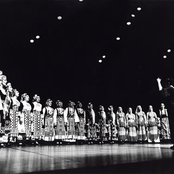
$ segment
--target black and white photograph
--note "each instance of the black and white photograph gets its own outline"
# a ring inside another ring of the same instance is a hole
[[[48,174],[130,174],[174,174],[174,168],[174,0],[0,0],[0,174]]]

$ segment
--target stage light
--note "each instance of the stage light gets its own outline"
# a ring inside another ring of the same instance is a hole
[[[135,17],[135,15],[133,14],[131,14],[131,17]]]
[[[30,43],[34,43],[34,40],[32,39],[31,38]]]
[[[57,19],[60,20],[62,19],[62,16],[58,16]]]
[[[131,22],[127,22],[127,25],[131,25]]]
[[[165,55],[162,57],[165,59],[168,57]]]
[[[81,2],[84,0],[79,0]]]
[[[100,58],[99,63],[102,63],[102,60]]]
[[[171,52],[171,49],[168,49],[167,51],[168,53]]]
[[[103,54],[102,58],[106,58],[105,54],[104,56]]]
[[[38,35],[37,34],[36,39],[39,39],[41,37]]]
[[[117,37],[116,40],[120,40],[120,37]]]
[[[138,7],[137,10],[140,11],[141,11],[141,7]]]

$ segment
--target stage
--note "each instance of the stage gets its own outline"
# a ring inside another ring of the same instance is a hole
[[[0,173],[2,174],[9,173],[7,174],[20,173],[34,173],[38,172],[45,173],[172,173],[174,168],[172,164],[174,156],[174,151],[170,149],[171,144],[124,144],[120,145],[116,144],[105,144],[99,145],[68,145],[46,146],[35,146],[15,147],[0,148]]]

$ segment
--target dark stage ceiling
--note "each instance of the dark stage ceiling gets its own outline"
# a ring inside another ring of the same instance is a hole
[[[20,93],[27,92],[31,96],[36,93],[41,95],[43,104],[47,98],[58,99],[62,100],[66,102],[70,99],[75,101],[80,100],[85,103],[89,101],[106,105],[111,104],[127,106],[141,104],[153,104],[159,99],[156,82],[156,77],[174,76],[173,62],[174,42],[174,1],[160,0],[85,0],[81,1],[77,0],[0,0],[0,47],[1,69],[7,76],[13,87],[18,89]],[[171,48],[171,52],[166,51]],[[162,58],[165,54],[167,58]],[[101,58],[102,63],[98,63]],[[32,38],[35,42],[31,43]],[[116,40],[119,36],[120,40]],[[138,7],[142,8],[137,10]],[[37,36],[41,37],[36,39]]]

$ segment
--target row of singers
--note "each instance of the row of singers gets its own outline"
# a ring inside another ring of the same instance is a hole
[[[123,112],[122,107],[118,107],[117,113],[114,113],[113,106],[109,106],[107,111],[107,113],[102,105],[99,106],[99,110],[96,114],[91,103],[89,103],[86,111],[84,110],[81,102],[77,103],[75,108],[75,102],[69,101],[68,106],[64,110],[63,103],[59,99],[56,103],[56,107],[54,110],[52,107],[52,100],[48,99],[46,102],[45,107],[42,108],[42,104],[40,102],[40,96],[34,94],[32,105],[29,102],[29,97],[26,93],[22,94],[20,103],[18,100],[19,93],[17,90],[13,90],[13,94],[14,94],[11,98],[11,105],[5,116],[2,120],[1,127],[1,131],[9,132],[11,136],[16,137],[20,133],[25,133],[27,137],[34,137],[36,140],[41,138],[46,141],[60,140],[67,139],[75,139],[84,140],[86,139],[90,141],[97,140],[103,141],[107,140],[112,141],[117,140],[121,142],[127,141],[134,142],[138,141],[159,142],[161,137],[163,139],[170,139],[170,130],[169,126],[167,108],[166,110],[164,104],[162,104],[159,114],[159,118],[153,110],[153,108],[150,104],[149,109],[150,110],[145,114],[140,105],[136,107],[135,115],[132,111],[132,108],[129,108],[126,114]]]

